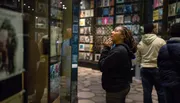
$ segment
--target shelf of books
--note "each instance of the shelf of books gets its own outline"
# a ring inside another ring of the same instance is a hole
[[[110,35],[113,29],[114,25],[114,4],[115,4],[114,0],[96,0],[95,11],[96,20],[94,21],[96,21],[95,30],[95,36],[94,41],[95,39],[94,46],[94,61],[97,62],[100,58],[100,53],[103,48],[103,43]]]
[[[158,33],[162,32],[162,23],[163,9],[163,0],[154,0],[153,9],[154,9],[153,12],[153,23],[156,27],[156,31],[154,32]]]
[[[80,30],[79,37],[79,60],[90,61],[94,60],[93,59],[93,42],[94,38],[93,33],[94,29],[93,31],[94,22],[93,24],[94,20],[94,0],[81,0],[80,5],[80,11],[79,28],[79,32]]]
[[[126,27],[131,30],[135,38],[139,33],[140,23],[141,16],[140,15],[140,7],[141,3],[140,5],[141,1],[139,0],[116,0],[116,7],[115,11],[116,15],[115,18],[115,22],[116,26],[121,25],[122,25]]]
[[[168,5],[168,29],[172,24],[176,23],[179,23],[180,21],[180,0],[169,0]]]

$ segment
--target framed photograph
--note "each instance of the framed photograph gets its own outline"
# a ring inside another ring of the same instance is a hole
[[[11,10],[0,9],[0,46],[0,81],[7,79],[20,74],[24,71],[23,64],[23,53],[24,49],[23,45],[23,17],[21,13],[10,11]],[[9,55],[10,54],[12,55]]]
[[[35,28],[43,29],[47,29],[47,18],[41,17],[35,17]]]
[[[79,59],[81,60],[85,60],[85,53],[83,52],[79,52]]]
[[[80,19],[79,22],[79,26],[85,26],[86,22],[85,24],[85,19]]]

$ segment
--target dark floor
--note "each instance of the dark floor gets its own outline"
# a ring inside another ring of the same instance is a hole
[[[101,72],[100,72],[96,70],[92,70],[91,68],[79,67],[78,70],[78,94],[79,102],[77,103],[105,103],[105,91],[102,89],[101,84]],[[143,92],[142,88],[141,81],[133,79],[133,83],[131,85],[131,89],[127,97],[126,102],[127,103],[143,103]],[[154,103],[158,103],[157,98],[157,96],[155,91],[154,89],[152,94],[153,102]]]

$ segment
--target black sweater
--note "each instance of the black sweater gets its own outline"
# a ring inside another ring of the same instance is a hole
[[[124,89],[128,87],[129,86],[129,82],[131,77],[131,65],[132,67],[131,59],[131,55],[132,57],[133,53],[131,53],[128,47],[129,46],[127,46],[123,44],[118,44],[120,45],[116,45],[113,49],[108,48],[110,47],[105,47],[102,51],[100,59],[98,65],[99,63],[99,67],[102,73],[102,85],[103,89],[107,91],[108,92],[119,92]]]

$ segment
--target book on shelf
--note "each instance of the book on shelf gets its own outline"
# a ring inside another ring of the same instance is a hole
[[[132,23],[139,23],[140,21],[140,16],[138,14],[134,14],[133,16],[132,14]]]
[[[158,13],[159,16],[159,20],[161,20],[163,15],[163,8],[161,8],[159,9],[158,10],[159,15]]]
[[[107,25],[108,23],[108,17],[102,17],[102,25]]]
[[[111,7],[110,10],[110,15],[114,15],[114,7]]]
[[[163,0],[158,0],[158,6],[163,6]]]
[[[101,27],[97,27],[96,30],[96,35],[101,35],[102,34],[102,30]]]
[[[91,27],[84,27],[84,34],[86,35],[87,34],[91,34]]]
[[[131,19],[131,15],[125,15],[124,18],[124,23],[132,23]]]
[[[158,5],[158,0],[154,0],[154,2],[153,7],[156,8],[157,8],[159,4]]]
[[[123,24],[124,22],[124,15],[117,15],[116,18],[116,24]]]
[[[131,12],[138,12],[139,10],[140,5],[137,3],[136,4],[132,4],[132,9],[133,11]]]
[[[84,27],[80,27],[80,34],[84,34]]]
[[[95,54],[95,61],[98,62],[100,58],[100,54]]]
[[[110,0],[102,0],[103,2],[103,7],[111,6],[110,5]]]
[[[174,4],[169,4],[168,9],[168,16],[175,16],[176,14],[176,3],[172,3]]]
[[[110,11],[109,12],[109,8],[103,8],[103,14],[104,16],[109,15]]]
[[[85,36],[80,36],[80,40],[78,40],[82,43],[85,43]]]
[[[79,52],[79,59],[81,60],[85,60],[85,53],[83,52]]]
[[[85,44],[79,44],[79,50],[81,51],[85,51]]]
[[[86,18],[85,23],[86,26],[91,26],[92,22],[92,18]]]
[[[91,0],[90,3],[90,8],[94,8],[94,0]]]
[[[109,6],[114,6],[114,0],[110,0],[110,2]]]
[[[94,10],[92,9],[91,8],[90,13],[91,17],[95,16],[94,15]]]
[[[80,18],[86,17],[85,16],[85,10],[80,10]]]
[[[85,38],[85,43],[90,43],[90,37],[88,36],[83,37]]]
[[[132,25],[131,30],[134,35],[138,35],[139,34],[139,30],[140,26],[138,25]]]
[[[83,17],[91,17],[91,11],[89,10],[85,10],[85,16]]]
[[[154,10],[153,13],[153,21],[155,21],[159,19],[159,11],[158,10]]]
[[[113,24],[114,18],[115,17],[108,17],[108,24],[111,25]]]
[[[116,0],[116,3],[124,3],[124,0]]]
[[[92,60],[93,58],[93,54],[91,53],[85,53],[85,60]]]
[[[178,15],[180,15],[180,2],[177,2],[177,6],[176,13]]]
[[[99,17],[95,20],[97,20],[97,25],[102,25],[102,19],[103,18]]]
[[[89,43],[93,43],[93,36],[89,36],[90,40]]]
[[[125,27],[131,31],[132,29],[131,30],[132,26],[130,25],[124,25],[124,27]]]
[[[116,8],[116,14],[124,13],[124,5],[117,5]]]
[[[124,13],[132,13],[132,5],[131,4],[128,4],[124,5]]]

